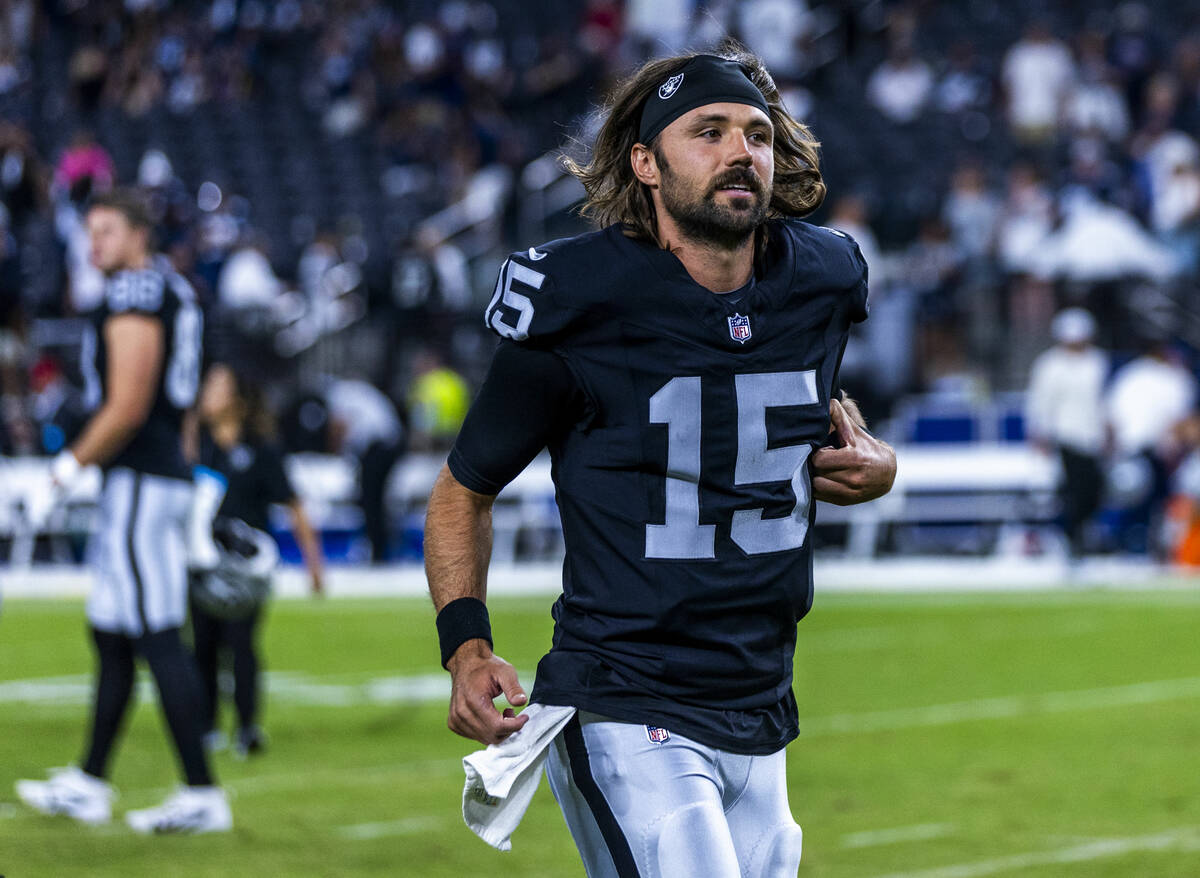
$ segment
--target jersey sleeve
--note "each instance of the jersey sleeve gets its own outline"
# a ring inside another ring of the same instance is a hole
[[[817,233],[827,233],[830,237],[825,240],[833,242],[833,246],[825,251],[824,258],[832,282],[837,289],[845,289],[849,298],[847,309],[849,319],[855,324],[867,319],[869,313],[868,300],[868,266],[856,241],[847,233],[839,229],[821,226]]]
[[[554,353],[504,342],[498,348],[481,389],[470,409],[446,463],[455,479],[470,490],[487,495],[496,495],[524,469],[551,439],[577,422],[586,407],[585,398],[568,366]]]
[[[868,302],[869,288],[868,277],[869,271],[868,266],[857,243],[850,239],[852,247],[852,257],[856,265],[859,279],[851,291],[850,315],[853,322],[864,322],[869,315],[869,306]]]
[[[129,313],[139,314],[147,316],[160,316],[164,305],[165,279],[161,273],[154,270],[129,270],[118,272],[106,281],[105,296],[107,306],[110,316]]]
[[[559,249],[552,245],[544,245],[545,249],[541,251],[534,247],[511,254],[500,267],[493,295],[485,311],[484,322],[489,329],[504,339],[533,346],[551,346],[567,332],[580,313],[579,309],[567,306],[565,293],[572,285],[571,272],[577,269],[571,264],[569,249]]]
[[[263,498],[267,503],[286,504],[296,499],[296,493],[283,465],[283,455],[276,446],[264,446],[259,451],[259,460],[262,469],[260,487],[263,492]]]

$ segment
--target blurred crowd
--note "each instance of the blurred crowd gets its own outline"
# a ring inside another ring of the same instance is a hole
[[[338,388],[350,382],[389,414],[362,421],[384,425],[391,460],[408,448],[444,448],[492,349],[478,317],[502,254],[531,244],[529,228],[569,235],[584,226],[565,211],[525,221],[547,187],[528,182],[536,159],[594,131],[592,111],[613,79],[647,58],[736,36],[767,61],[790,108],[822,138],[829,200],[813,219],[853,234],[871,265],[873,315],[847,353],[843,372],[871,419],[886,419],[897,397],[915,392],[968,400],[1026,386],[1035,357],[1052,343],[1052,317],[1064,307],[1084,307],[1095,319],[1094,339],[1119,367],[1157,344],[1190,375],[1200,341],[1196,288],[1200,254],[1200,2],[935,2],[916,0],[594,0],[566,6],[545,0],[435,0],[398,4],[367,0],[0,0],[0,453],[52,452],[75,423],[70,320],[93,307],[100,290],[79,218],[89,195],[117,183],[142,186],[155,206],[161,248],[196,285],[208,310],[211,354],[235,362],[264,383],[290,449],[345,451],[346,431],[329,428]]]

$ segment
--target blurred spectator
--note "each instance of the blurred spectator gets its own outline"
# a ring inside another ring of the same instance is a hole
[[[858,245],[869,270],[872,283],[882,287],[886,279],[878,242],[875,235],[868,222],[868,211],[866,199],[858,195],[847,195],[834,201],[827,224],[829,227],[843,231],[852,237]]]
[[[324,395],[328,409],[333,450],[357,459],[359,466],[360,502],[364,517],[365,531],[371,545],[371,560],[377,564],[390,558],[390,536],[392,531],[386,503],[386,491],[389,473],[404,451],[404,430],[394,405],[382,391],[365,381],[354,379],[340,379],[332,382]]]
[[[934,104],[939,111],[950,114],[959,114],[969,111],[986,109],[990,102],[992,89],[990,77],[977,53],[973,42],[966,39],[956,41],[951,47],[947,58],[948,68],[939,78],[935,87]]]
[[[270,308],[284,288],[280,279],[276,276],[267,256],[265,239],[257,233],[250,232],[245,234],[228,257],[221,269],[217,287],[218,299],[223,306],[235,311],[256,308]]]
[[[33,450],[34,438],[25,405],[25,388],[24,372],[28,355],[25,340],[25,321],[21,303],[15,239],[7,227],[7,210],[0,204],[0,453],[28,453]]]
[[[942,215],[961,258],[966,261],[981,260],[991,255],[1001,214],[1000,200],[988,190],[984,170],[977,161],[962,162],[955,170],[950,189],[944,204]]]
[[[84,177],[77,181],[68,197],[60,197],[57,201],[55,211],[55,227],[58,239],[64,250],[67,282],[66,310],[77,314],[88,314],[101,303],[104,292],[104,276],[92,263],[90,257],[90,240],[85,227],[84,218],[86,199],[90,192],[90,177]]]
[[[68,381],[59,362],[51,356],[42,356],[30,371],[30,388],[31,394],[29,410],[33,420],[41,428],[37,452],[49,455],[56,454],[74,440],[86,422],[90,413],[87,408],[81,390]]]
[[[1060,227],[1044,241],[1034,257],[1034,270],[1043,277],[1067,279],[1080,282],[1098,282],[1131,277],[1148,278],[1164,281],[1177,271],[1168,251],[1126,212],[1117,207],[1101,202],[1089,191],[1077,187],[1065,198],[1061,209],[1063,217]]]
[[[11,227],[16,230],[22,230],[38,211],[44,210],[46,203],[45,176],[41,161],[34,147],[32,138],[26,129],[11,123],[0,122],[0,200],[7,209]]]
[[[872,104],[886,117],[897,124],[907,124],[912,122],[923,112],[929,99],[934,83],[932,71],[926,63],[916,56],[911,35],[905,33],[893,38],[887,59],[876,68],[867,83],[867,95]]]
[[[1071,308],[1057,313],[1050,328],[1056,345],[1039,355],[1032,367],[1026,403],[1027,434],[1035,448],[1043,453],[1057,455],[1061,468],[1059,491],[1062,521],[1071,557],[1077,560],[1087,550],[1085,526],[1099,509],[1103,494],[1103,475],[1102,462],[1106,444],[1106,426],[1102,401],[1104,384],[1109,372],[1108,357],[1093,344],[1095,321],[1090,313],[1080,308]]]
[[[104,92],[109,70],[108,56],[100,46],[94,43],[85,43],[76,49],[69,62],[69,74],[74,98],[85,116],[91,116],[99,105],[101,97]]]
[[[1125,512],[1120,532],[1121,547],[1128,552],[1146,554],[1154,548],[1153,536],[1162,504],[1167,495],[1171,467],[1178,455],[1177,428],[1192,411],[1196,403],[1196,379],[1180,362],[1161,332],[1156,330],[1148,333],[1144,353],[1118,370],[1113,378],[1105,403],[1108,423],[1112,432],[1116,462],[1111,477]]]
[[[471,395],[464,379],[442,361],[435,350],[427,348],[419,352],[414,360],[413,369],[414,376],[409,394],[408,407],[413,449],[447,452],[457,435],[470,403]]]
[[[1058,124],[1059,117],[1075,76],[1074,66],[1069,49],[1055,38],[1044,21],[1036,21],[1027,27],[1021,40],[1011,47],[1004,60],[1002,78],[1006,96],[1009,125],[1017,139],[1025,143],[1043,143],[1053,136]]]
[[[1098,134],[1115,143],[1122,142],[1129,132],[1130,121],[1123,94],[1118,88],[1112,71],[1107,62],[1103,33],[1087,32],[1080,39],[1078,78],[1065,101],[1064,122],[1069,130],[1082,134]]]
[[[1005,203],[1001,212],[997,243],[999,261],[1002,269],[1015,274],[1029,273],[1034,270],[1040,247],[1052,232],[1055,216],[1055,205],[1050,192],[1031,164],[1016,164],[1009,170]]]
[[[96,140],[92,132],[82,128],[75,133],[71,143],[60,158],[54,172],[54,184],[60,192],[77,192],[85,185],[87,190],[82,193],[84,197],[92,192],[103,192],[112,187],[115,179],[115,169],[111,158],[108,153]]]
[[[392,302],[398,313],[398,329],[402,337],[447,339],[458,315],[468,310],[473,304],[466,260],[461,250],[448,240],[442,240],[434,230],[428,228],[417,234],[415,240],[401,247],[392,266]]]
[[[1148,7],[1140,2],[1123,2],[1115,9],[1115,28],[1110,40],[1108,54],[1121,79],[1126,85],[1128,99],[1132,104],[1141,93],[1146,80],[1161,59],[1161,51],[1150,31],[1150,12]]]
[[[738,29],[745,44],[753,47],[776,79],[796,77],[804,71],[805,63],[803,43],[812,25],[811,16],[806,0],[743,0],[736,4]]]
[[[634,59],[672,54],[685,48],[696,6],[695,0],[626,0],[626,34],[632,42],[631,55]]]
[[[301,255],[297,268],[297,277],[300,291],[307,297],[310,303],[314,303],[324,296],[323,283],[329,271],[341,262],[338,235],[330,230],[321,230],[305,248]]]
[[[1169,194],[1173,180],[1180,169],[1194,168],[1200,161],[1200,147],[1191,136],[1173,127],[1178,106],[1179,90],[1177,80],[1166,74],[1159,74],[1151,79],[1146,86],[1145,111],[1143,125],[1133,139],[1131,150],[1143,192],[1151,225],[1158,230],[1163,230],[1173,218],[1173,209],[1163,210],[1163,205],[1170,202]]]

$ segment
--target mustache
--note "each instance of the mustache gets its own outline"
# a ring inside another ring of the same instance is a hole
[[[714,181],[709,190],[709,194],[714,194],[717,190],[731,186],[744,186],[754,193],[761,193],[763,189],[763,183],[755,172],[746,168],[737,168],[724,173]]]

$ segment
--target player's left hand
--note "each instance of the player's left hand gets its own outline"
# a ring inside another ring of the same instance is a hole
[[[78,461],[69,449],[64,449],[51,462],[47,470],[45,480],[25,499],[25,513],[28,524],[37,532],[45,528],[54,509],[61,504],[81,473],[82,469]]]
[[[830,412],[833,429],[841,443],[841,447],[821,447],[811,455],[812,486],[814,499],[845,506],[865,502],[880,497],[891,489],[896,473],[896,456],[890,445],[872,436],[853,419],[839,400],[831,400]]]

